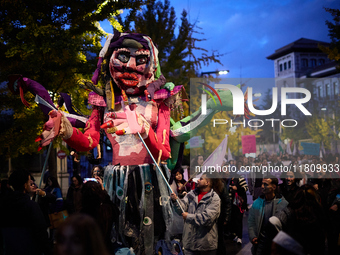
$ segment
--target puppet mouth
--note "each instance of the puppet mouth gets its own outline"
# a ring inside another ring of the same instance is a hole
[[[129,87],[134,87],[138,85],[139,81],[138,76],[136,74],[132,73],[123,73],[117,77],[123,84]]]

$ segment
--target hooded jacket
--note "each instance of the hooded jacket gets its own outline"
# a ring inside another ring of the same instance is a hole
[[[184,223],[183,234],[182,241],[183,239],[183,245],[185,249],[195,251],[203,251],[216,250],[218,243],[218,232],[217,223],[220,212],[220,199],[217,193],[212,190],[203,196],[199,203],[198,198],[199,191],[197,190],[190,191],[182,200],[179,200],[184,211],[188,213],[187,217]],[[177,213],[180,214],[182,213],[176,200],[175,204]]]

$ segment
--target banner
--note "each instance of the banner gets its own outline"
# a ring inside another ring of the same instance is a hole
[[[303,147],[303,151],[305,155],[312,155],[319,156],[320,152],[320,144],[318,143],[311,143],[301,142],[301,146]]]
[[[243,154],[250,153],[256,153],[256,139],[255,135],[245,135],[247,136],[242,136],[242,152]]]
[[[220,166],[220,168],[223,164],[223,161],[225,157],[226,152],[227,148],[228,138],[227,135],[222,142],[220,144],[213,152],[204,162],[201,167],[202,169],[206,169],[212,166]],[[204,172],[197,174],[193,180],[194,182],[198,182],[197,181],[203,173]],[[196,173],[194,172],[190,172],[191,176],[195,175]]]

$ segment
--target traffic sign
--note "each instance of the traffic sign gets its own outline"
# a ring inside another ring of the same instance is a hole
[[[65,151],[61,150],[60,149],[57,153],[57,157],[60,159],[63,159],[67,156]]]

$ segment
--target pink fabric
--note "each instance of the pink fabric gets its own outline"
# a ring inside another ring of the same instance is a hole
[[[94,92],[90,92],[88,98],[88,100],[89,104],[97,106],[105,107],[107,106],[105,101],[103,97]]]

